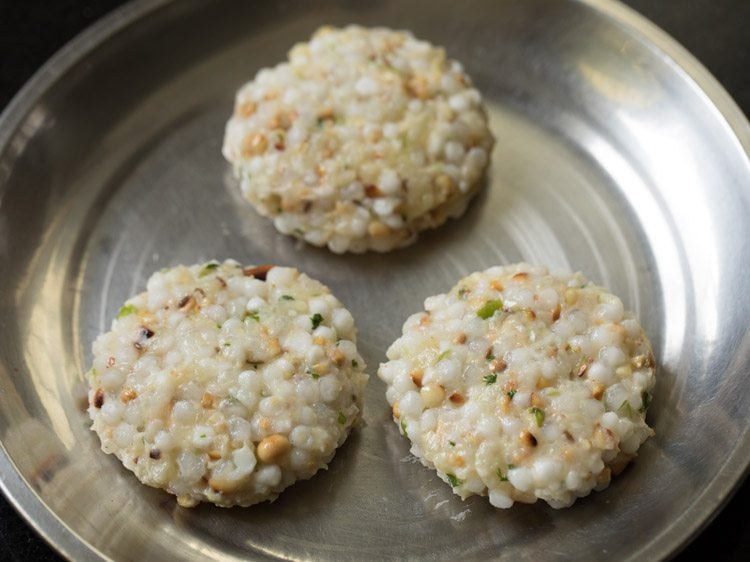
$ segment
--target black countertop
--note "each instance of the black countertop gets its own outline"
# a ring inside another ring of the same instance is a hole
[[[699,59],[725,87],[747,116],[750,112],[750,0],[626,0],[625,4],[633,7],[668,32]],[[0,108],[4,108],[16,92],[48,58],[83,29],[122,3],[122,0],[97,0],[93,1],[71,0],[0,0]],[[720,560],[741,561],[750,559],[750,518],[745,516],[745,506],[750,505],[750,481],[746,481],[732,499],[707,528],[678,556],[678,560],[689,560],[705,556]],[[15,561],[56,561],[61,559],[16,513],[4,497],[0,494],[0,560]]]

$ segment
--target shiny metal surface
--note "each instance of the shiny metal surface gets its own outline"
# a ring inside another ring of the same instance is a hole
[[[259,3],[137,1],[88,31],[52,60],[17,97],[0,120],[0,465],[3,490],[50,542],[72,559],[431,559],[505,558],[543,560],[562,557],[659,558],[673,552],[698,530],[730,493],[750,463],[750,339],[748,335],[750,265],[750,127],[726,94],[692,58],[658,30],[622,6],[601,0],[479,1],[456,10],[454,2],[375,2]],[[661,368],[650,420],[658,436],[645,444],[637,461],[607,489],[559,512],[538,504],[497,512],[479,497],[463,503],[432,473],[414,461],[391,419],[380,381],[373,375],[366,396],[366,423],[340,450],[328,471],[289,489],[276,503],[245,509],[179,508],[167,494],[143,487],[110,456],[102,454],[79,403],[91,342],[127,296],[142,289],[150,272],[165,266],[227,256],[246,262],[291,264],[326,282],[355,315],[360,331],[360,348],[373,374],[407,315],[420,308],[423,297],[449,288],[458,277],[491,264],[523,260],[580,270],[622,296],[650,334]],[[487,186],[465,217],[421,238],[415,246],[388,255],[336,256],[280,236],[239,198],[219,150],[234,91],[261,66],[279,62],[293,42],[305,39],[319,24],[355,22],[406,28],[446,48],[465,65],[489,103],[497,143]]]

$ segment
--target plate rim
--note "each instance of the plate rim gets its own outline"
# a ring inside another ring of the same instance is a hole
[[[661,58],[672,63],[673,70],[689,82],[694,92],[702,97],[737,145],[739,152],[743,153],[750,178],[750,123],[735,101],[708,69],[674,38],[634,9],[616,0],[568,0],[588,7],[612,23],[625,29]],[[13,97],[0,114],[0,150],[4,149],[29,112],[43,95],[79,61],[113,36],[154,12],[176,2],[176,0],[131,0],[91,24],[64,45],[38,69]],[[70,528],[44,501],[23,477],[0,438],[0,489],[8,501],[30,527],[61,556],[70,560],[111,560],[107,556]],[[670,527],[631,555],[634,560],[642,555],[647,547],[649,556],[658,559],[675,556],[711,523],[750,474],[750,448],[738,448],[726,461],[719,473],[731,478],[715,478],[690,505],[703,504],[697,519],[689,509]],[[739,442],[750,442],[750,424],[742,433]]]

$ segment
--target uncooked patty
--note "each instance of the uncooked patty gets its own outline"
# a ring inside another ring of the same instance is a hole
[[[464,498],[474,494],[488,495],[491,505],[506,509],[516,501],[533,504],[539,497],[557,508],[569,506],[578,498],[609,485],[611,475],[623,469],[645,439],[654,434],[644,421],[654,383],[654,360],[648,339],[632,314],[625,311],[619,298],[588,282],[580,273],[551,275],[543,268],[520,264],[477,272],[461,280],[449,293],[430,297],[425,302],[425,311],[412,315],[403,326],[403,335],[387,350],[388,361],[380,366],[379,376],[387,385],[387,398],[403,434],[411,440],[411,451],[452,486],[454,492]]]
[[[244,268],[232,260],[162,270],[148,279],[147,290],[126,302],[108,332],[95,339],[93,368],[87,373],[91,419],[105,452],[114,454],[144,483],[175,494],[180,505],[190,507],[204,500],[221,506],[246,505],[273,499],[296,480],[309,478],[328,463],[361,415],[366,367],[356,348],[356,329],[351,315],[324,285],[291,268],[265,266]]]
[[[259,72],[253,81],[238,90],[233,117],[227,123],[223,152],[235,168],[244,195],[262,215],[273,217],[276,229],[318,246],[327,246],[335,252],[387,251],[413,242],[419,231],[441,225],[447,218],[460,216],[477,189],[494,143],[479,93],[458,62],[447,59],[444,50],[414,38],[410,33],[352,26],[342,29],[325,27],[317,31],[309,42],[296,45],[289,53],[289,61]]]

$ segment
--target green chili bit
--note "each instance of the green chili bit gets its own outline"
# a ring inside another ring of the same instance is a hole
[[[310,318],[312,323],[312,328],[315,329],[320,326],[323,320],[323,317],[318,313],[316,313]]]
[[[468,288],[463,287],[458,290],[458,297],[462,300],[464,299],[469,290]]]
[[[118,319],[125,317],[137,312],[137,308],[131,304],[126,304],[119,309],[117,316]]]
[[[508,470],[512,470],[516,468],[517,467],[513,464],[508,464]]]
[[[505,394],[510,398],[511,401],[517,392],[517,390],[513,389],[512,389]]]
[[[545,412],[541,409],[536,407],[532,407],[529,411],[534,417],[538,427],[542,427],[544,423],[545,419]]]
[[[408,439],[409,437],[407,429],[405,420],[402,418],[400,421],[400,425],[403,435]]]
[[[351,362],[352,369],[353,368],[358,368],[359,365],[356,359],[352,359]]]
[[[632,417],[633,413],[632,408],[628,400],[626,398],[620,406],[619,405],[618,411],[622,410],[629,418]]]
[[[247,321],[250,319],[255,320],[253,321],[259,322],[260,320],[258,313],[254,311],[247,311],[244,316],[242,320]]]
[[[641,395],[642,401],[642,405],[640,409],[638,410],[642,413],[645,413],[649,407],[651,402],[651,396],[648,392],[644,390]]]
[[[463,480],[458,479],[455,475],[451,473],[447,473],[446,475],[448,479],[451,486],[455,487],[459,486],[463,484]]]
[[[337,420],[339,424],[344,425],[346,425],[345,424],[347,420],[346,416],[341,412],[338,412],[338,415]]]
[[[314,379],[319,379],[320,377],[320,375],[316,372],[314,370],[308,369],[308,374]]]
[[[500,480],[500,481],[504,482],[508,481],[508,477],[504,474],[500,468],[498,468],[496,472],[497,475]]]
[[[219,263],[217,262],[211,262],[209,263],[208,263],[203,267],[199,273],[198,277],[201,278],[211,273],[211,272],[219,267]]]
[[[494,374],[489,374],[483,377],[483,380],[487,386],[488,385],[493,384],[497,382],[497,374],[492,373]]]
[[[502,309],[504,303],[499,299],[494,299],[486,302],[477,312],[477,316],[483,319],[488,319],[492,317],[497,311]]]
[[[446,350],[441,353],[438,356],[436,360],[436,363],[438,363],[449,356],[450,356],[451,352],[451,350]]]
[[[456,445],[455,441],[451,441],[453,440],[449,441],[450,446],[455,447]]]
[[[286,295],[281,295],[280,300],[284,300],[289,301],[295,300],[294,297],[284,294]]]

